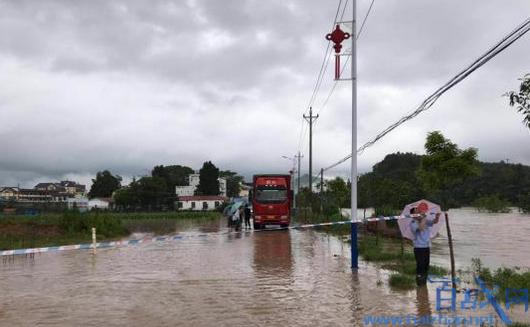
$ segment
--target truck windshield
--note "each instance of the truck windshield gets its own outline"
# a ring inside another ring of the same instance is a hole
[[[285,189],[258,189],[256,193],[256,201],[260,203],[284,203],[287,199],[287,193]]]

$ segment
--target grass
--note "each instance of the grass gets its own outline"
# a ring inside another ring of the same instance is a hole
[[[162,233],[169,233],[174,231],[178,223],[186,223],[193,219],[213,219],[218,218],[220,214],[216,212],[172,212],[150,213],[127,213],[99,212],[81,213],[67,212],[62,214],[50,213],[30,217],[21,215],[0,216],[0,250],[4,250],[85,243],[91,243],[91,227],[97,228],[98,240],[103,241],[118,239],[135,231]]]
[[[528,323],[514,322],[513,325],[513,327],[530,327],[530,324]]]
[[[404,290],[410,290],[415,288],[416,287],[416,283],[415,278],[405,274],[401,273],[395,273],[390,275],[389,280],[389,285],[394,288]]]
[[[498,298],[502,302],[506,303],[506,289],[526,289],[530,288],[530,271],[517,268],[509,268],[503,267],[493,271],[488,268],[484,267],[480,259],[472,259],[472,265],[471,270],[473,277],[476,277],[482,280],[490,290],[492,285],[498,285],[501,290],[497,292]]]
[[[34,217],[18,216],[0,217],[0,250],[40,247],[83,243],[87,243],[91,242],[91,228],[96,227],[99,239],[115,239],[126,235],[127,231],[123,227],[120,217],[112,217],[104,213],[93,213],[81,214],[74,212],[66,212],[62,214],[50,214]]]
[[[109,215],[113,217],[119,217],[124,220],[141,219],[190,219],[213,218],[217,218],[221,215],[219,212],[203,211],[174,211],[170,212],[157,212],[147,213],[143,212],[139,213],[120,213],[110,212]]]
[[[366,235],[359,235],[358,242],[358,248],[360,257],[366,261],[380,264],[381,268],[393,271],[393,274],[389,278],[389,285],[398,289],[413,289],[416,285],[415,279],[416,269],[416,264],[411,244],[405,243],[403,253],[401,250],[401,239],[380,236]],[[305,220],[309,223],[316,223],[326,221],[338,221],[345,219],[339,215],[335,215],[330,217],[324,217],[321,215],[308,213],[305,217],[303,212],[293,219],[301,224]],[[350,225],[341,225],[339,226],[331,226],[319,228],[318,230],[338,237],[343,240],[350,235]],[[432,275],[444,276],[448,274],[448,271],[442,267],[431,265],[429,269],[429,274]],[[359,231],[364,233],[364,225],[360,225]]]
[[[101,211],[100,214],[104,214],[113,218],[119,218],[123,220],[132,219],[184,219],[207,218],[215,218],[219,217],[220,213],[216,212],[188,211],[148,212],[134,212],[130,213],[120,212]],[[57,222],[65,215],[62,213],[44,213],[36,216],[14,215],[0,215],[0,222],[10,221],[23,222]],[[94,212],[89,212],[88,214],[94,214]]]

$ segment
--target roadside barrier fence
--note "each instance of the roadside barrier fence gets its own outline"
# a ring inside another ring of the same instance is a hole
[[[170,235],[154,237],[150,237],[108,242],[67,245],[35,248],[8,250],[0,251],[0,257],[5,256],[23,255],[30,254],[57,252],[73,250],[85,250],[97,248],[107,248],[126,245],[147,244],[152,243],[174,241],[178,241],[187,238],[200,238],[218,235],[225,235],[237,233],[256,233],[270,231],[293,229],[305,229],[323,227],[365,223],[382,221],[399,220],[407,218],[423,217],[427,214],[416,214],[408,215],[368,218],[355,220],[356,221],[349,220],[309,224],[301,224],[284,227],[278,227],[254,230],[242,230],[238,232],[227,231],[212,233],[205,233],[189,235],[183,234]],[[428,213],[429,217],[436,213]]]

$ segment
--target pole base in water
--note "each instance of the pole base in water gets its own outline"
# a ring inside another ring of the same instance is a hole
[[[357,228],[357,224],[353,223],[351,225],[351,268],[354,269],[358,269],[358,249]]]

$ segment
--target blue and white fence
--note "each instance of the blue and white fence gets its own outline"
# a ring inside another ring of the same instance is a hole
[[[188,235],[181,234],[155,237],[150,237],[110,242],[96,243],[95,248],[106,248],[127,245],[145,244],[161,242],[176,241],[186,238],[199,238],[219,235],[223,235],[237,233],[254,233],[277,230],[314,228],[330,226],[348,225],[353,223],[358,224],[370,222],[397,220],[408,218],[423,217],[424,215],[418,214],[413,215],[392,216],[384,217],[382,216],[373,218],[361,219],[354,221],[350,220],[320,223],[289,226],[256,230],[244,230],[237,232],[232,232],[228,231],[215,233],[207,233]],[[85,250],[94,248],[93,244],[77,244],[75,245],[70,245],[46,247],[22,249],[8,250],[0,251],[0,256],[6,256],[57,252],[73,250]],[[429,213],[430,216],[436,213]]]

